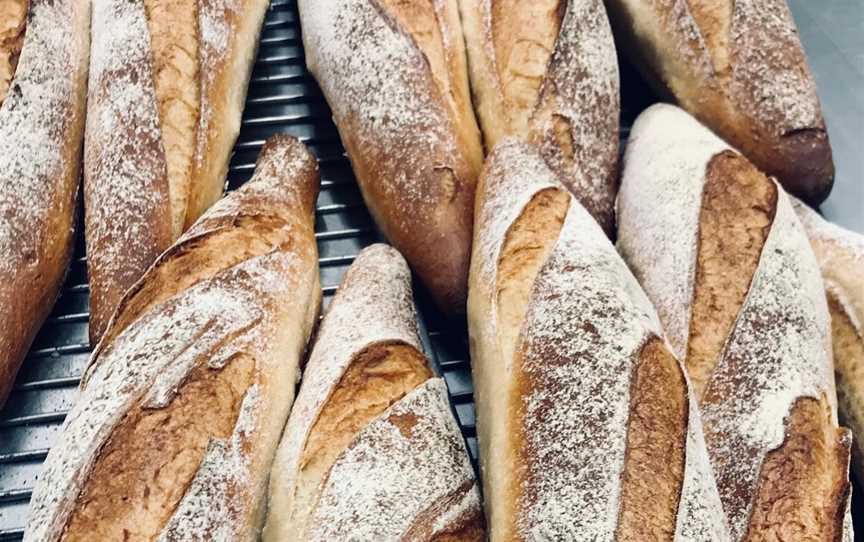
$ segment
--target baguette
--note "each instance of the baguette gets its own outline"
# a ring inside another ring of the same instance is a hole
[[[653,308],[597,223],[566,190],[535,148],[519,141],[505,140],[492,152],[481,176],[469,293],[468,314],[482,474],[490,540],[605,540],[728,541],[728,531],[709,463],[699,418],[682,366],[669,351]]]
[[[701,406],[707,444],[734,540],[839,540],[850,490],[848,479],[850,433],[837,425],[828,310],[818,266],[785,191],[683,110],[662,103],[646,110],[635,122],[624,162],[622,186],[618,201],[619,249],[657,308],[676,355],[683,359]]]
[[[160,257],[122,301],[82,381],[82,393],[63,426],[59,440],[49,452],[43,472],[33,494],[25,541],[55,540],[255,540],[263,518],[267,476],[290,407],[299,372],[299,362],[319,310],[320,292],[314,231],[314,204],[318,189],[317,162],[296,139],[277,135],[264,145],[253,180],[218,203]]]
[[[348,271],[323,322],[304,375],[304,379],[271,471],[269,515],[263,538],[266,542],[361,540],[424,540],[483,541],[484,536],[479,492],[462,437],[451,413],[444,383],[434,376],[421,347],[417,332],[409,269],[397,251],[382,244],[365,249]]]
[[[515,136],[532,142],[539,147],[546,161],[610,236],[614,230],[614,203],[618,177],[619,111],[619,78],[615,47],[602,0],[545,0],[528,5],[511,0],[459,0],[464,26],[473,94],[487,149],[491,150],[504,137]]]
[[[91,65],[85,152],[85,218],[91,310],[90,339],[96,344],[122,296],[142,275],[159,254],[169,247],[220,195],[224,185],[231,149],[238,133],[243,104],[260,29],[268,4],[267,0],[240,0],[229,2],[213,0],[93,0],[93,61]]]
[[[749,158],[758,168],[779,179],[786,190],[815,205],[827,198],[833,184],[834,168],[831,149],[814,81],[800,43],[796,26],[785,0],[723,0],[711,2],[691,0],[652,1],[632,0],[607,0],[613,28],[620,42],[649,79],[665,94],[670,94],[680,105]]]
[[[464,48],[456,0],[298,0],[308,69],[316,78],[332,110],[335,122],[369,209],[383,233],[405,257],[446,314],[464,313],[470,250],[475,182],[483,161],[482,147],[471,104]]]
[[[827,221],[800,201],[794,200],[793,205],[807,234],[822,272],[831,320],[835,375],[838,400],[838,413],[840,422],[851,429],[854,436],[852,452],[853,472],[860,482],[864,482],[864,414],[864,312],[864,236],[840,227]]]
[[[78,193],[86,95],[86,78],[89,53],[89,3],[75,0],[33,0],[23,4],[6,2],[0,8],[3,28],[20,28],[9,48],[5,38],[0,38],[0,87],[9,82],[8,92],[0,93],[0,250],[0,366],[0,408],[5,403],[16,375],[33,340],[56,300],[72,254]],[[4,65],[4,51],[10,51],[11,65]]]

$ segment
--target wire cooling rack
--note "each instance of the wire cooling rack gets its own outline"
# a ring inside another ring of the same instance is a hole
[[[322,179],[315,224],[325,305],[332,297],[344,273],[362,248],[382,239],[365,206],[322,93],[305,68],[296,0],[272,0],[266,19],[247,99],[240,135],[234,150],[228,177],[229,190],[239,186],[251,177],[257,155],[267,137],[276,133],[288,133],[302,140],[319,160]],[[92,349],[88,341],[89,299],[83,233],[79,227],[74,259],[59,301],[37,337],[23,365],[5,408],[0,413],[0,541],[20,540],[32,490],[48,450],[57,437],[63,420],[76,399],[78,382]],[[428,355],[447,383],[453,407],[473,459],[477,453],[474,410],[465,322],[448,322],[433,308],[427,294],[415,283],[421,335]],[[622,60],[622,149],[635,115],[656,100],[637,74]]]

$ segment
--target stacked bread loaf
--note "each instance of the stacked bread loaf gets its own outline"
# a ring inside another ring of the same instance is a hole
[[[434,377],[418,338],[409,269],[397,251],[381,244],[364,249],[347,273],[325,317],[305,371],[303,383],[282,440],[270,478],[269,512],[264,541],[432,540],[483,541],[484,535],[479,491],[463,440],[451,412],[443,379]]]
[[[214,206],[161,257],[126,295],[93,356],[78,401],[65,421],[60,439],[52,449],[33,495],[26,540],[253,540],[263,520],[266,485],[270,467],[293,397],[301,357],[317,315],[320,297],[313,219],[319,179],[315,160],[296,140],[281,136],[265,144],[252,181]]]
[[[480,136],[471,106],[464,46],[456,0],[409,2],[393,0],[299,0],[307,65],[318,81],[331,108],[343,144],[350,159],[365,200],[383,233],[405,256],[445,313],[464,312],[470,251],[475,182],[483,161]]]
[[[834,170],[831,150],[814,82],[799,40],[797,29],[785,0],[720,0],[711,2],[687,0],[651,1],[633,0],[606,0],[621,49],[632,58],[651,82],[744,154],[762,171],[779,178],[785,189],[815,205],[826,198],[833,184]]]
[[[93,56],[90,69],[84,172],[86,223],[91,316],[90,335],[93,345],[99,340],[119,300],[161,253],[222,194],[231,151],[240,129],[240,119],[267,0],[238,0],[224,3],[207,0],[93,0]]]
[[[643,292],[595,221],[566,190],[535,148],[506,140],[492,153],[481,178],[468,308],[482,475],[491,540],[729,540],[727,527],[705,448],[699,418],[683,369],[665,343],[657,316]]]
[[[794,206],[809,238],[823,275],[831,322],[837,392],[840,422],[853,431],[853,459],[854,471],[861,482],[864,475],[864,442],[857,435],[864,435],[864,326],[864,253],[864,236],[844,229],[827,221],[800,201],[792,201]]]
[[[0,7],[4,28],[0,36],[0,192],[0,315],[0,408],[4,404],[16,374],[37,332],[54,304],[67,269],[73,245],[85,109],[90,17],[89,3],[76,0],[31,0],[27,2],[4,2]]]
[[[530,141],[540,149],[544,158],[584,206],[610,235],[614,229],[614,206],[618,174],[619,81],[615,47],[602,0],[543,0],[526,4],[515,1],[459,0],[466,40],[473,94],[487,149],[491,151],[502,138],[510,136]]]
[[[733,540],[815,539],[840,540],[849,496],[848,472],[850,433],[837,427],[829,316],[818,265],[786,192],[682,109],[660,104],[645,111],[635,122],[625,160],[619,203],[619,248],[658,310],[675,354],[683,359],[700,404],[708,448]]]

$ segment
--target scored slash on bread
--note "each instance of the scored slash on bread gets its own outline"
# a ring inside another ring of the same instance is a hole
[[[65,421],[59,440],[51,449],[32,498],[25,541],[68,540],[253,540],[261,526],[268,473],[292,402],[301,358],[314,324],[321,299],[314,228],[314,208],[319,182],[316,160],[296,139],[277,135],[264,145],[252,180],[216,204],[154,264],[124,298],[82,381],[82,393]]]
[[[263,534],[264,541],[405,540],[484,540],[480,495],[465,445],[449,405],[443,380],[434,376],[420,345],[411,288],[411,276],[405,261],[394,248],[378,244],[363,250],[349,269],[324,318],[304,372],[302,384],[283,436],[270,478],[269,514]]]
[[[90,14],[89,3],[76,0],[33,0],[23,5],[24,15],[17,11],[22,5],[6,1],[0,8],[0,17],[10,16],[4,9],[12,10],[16,24],[27,26],[14,75],[0,107],[0,273],[4,278],[0,286],[0,408],[4,404],[23,360],[37,332],[52,308],[57,297],[72,255],[85,110]],[[0,56],[8,43],[0,36]]]
[[[785,0],[606,0],[614,31],[623,51],[630,55],[646,77],[666,94],[671,94],[679,104],[748,157],[759,169],[778,178],[786,190],[816,205],[827,197],[833,184],[834,170],[831,149],[813,77],[809,69],[792,15]]]
[[[464,313],[471,238],[475,183],[483,158],[480,136],[471,107],[463,39],[455,0],[426,0],[409,3],[395,0],[302,0],[298,1],[307,65],[324,93],[365,200],[375,220],[389,241],[403,254],[430,292],[437,305],[448,315]]]
[[[730,540],[707,454],[698,413],[682,368],[667,347],[654,309],[606,236],[587,211],[569,194],[535,148],[514,140],[505,140],[491,153],[480,179],[468,312],[481,465],[490,540]]]
[[[853,472],[860,481],[864,481],[864,442],[860,436],[864,436],[864,326],[864,240],[864,236],[842,228],[825,220],[814,211],[798,200],[793,200],[793,205],[809,238],[822,272],[831,320],[835,372],[840,422],[851,429],[853,434]]]
[[[848,470],[850,433],[837,425],[828,313],[819,268],[785,191],[683,110],[660,103],[643,112],[634,124],[624,163],[623,185],[618,197],[619,249],[657,308],[674,351],[684,361],[699,400],[708,448],[733,540],[769,540],[795,532],[795,539],[840,539],[849,495]]]
[[[239,132],[242,108],[267,4],[267,0],[93,0],[93,59],[90,70],[84,185],[91,310],[90,343],[96,344],[121,297],[162,251],[169,247],[223,192],[231,150]]]
[[[614,200],[617,189],[619,130],[619,78],[615,46],[602,0],[544,0],[525,3],[514,0],[459,0],[468,54],[472,90],[487,149],[491,151],[503,137],[513,136],[533,142],[564,184],[611,236],[614,230]]]

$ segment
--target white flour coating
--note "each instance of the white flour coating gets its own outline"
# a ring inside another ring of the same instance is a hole
[[[261,403],[259,384],[254,384],[246,391],[231,439],[211,440],[196,474],[172,516],[158,538],[158,542],[181,542],[204,541],[227,542],[234,540],[251,540],[256,537],[250,532],[238,532],[237,523],[225,519],[252,514],[248,502],[258,497],[249,482],[255,478],[251,471],[251,460],[243,448],[248,448],[260,429],[260,410],[266,406]]]
[[[744,535],[757,489],[757,482],[765,456],[784,442],[785,432],[784,421],[796,399],[805,397],[817,399],[824,395],[834,404],[829,316],[818,266],[807,239],[785,193],[778,185],[777,210],[747,296],[708,385],[702,407],[707,441],[717,473],[718,485],[730,522],[733,537],[738,540]]]
[[[524,539],[612,540],[617,526],[621,470],[624,462],[632,365],[648,338],[661,335],[659,321],[648,299],[596,223],[573,199],[556,245],[535,281],[521,335],[523,358],[515,369],[530,388],[522,399],[525,463],[519,475],[526,477],[517,509],[517,528]],[[480,332],[496,338],[497,292],[497,268],[507,232],[533,196],[546,188],[562,188],[539,155],[528,146],[509,139],[498,146],[488,161],[484,175],[483,203],[479,213],[472,273],[478,289],[471,294],[491,297],[488,322]],[[723,541],[728,537],[695,406],[691,404],[686,447],[686,462],[678,520],[678,540]],[[553,440],[546,438],[550,433],[558,436]],[[503,360],[511,366],[515,360]]]
[[[457,173],[463,170],[462,150],[458,148],[447,106],[434,90],[437,86],[426,59],[416,44],[378,4],[371,0],[299,0],[307,62],[326,96],[347,147],[353,142],[364,156],[351,156],[354,162],[387,174],[365,179],[361,169],[360,183],[374,185],[382,200],[398,207],[399,213],[390,213],[388,221],[402,222],[433,218],[428,215],[443,193],[436,169],[449,168]]]
[[[690,323],[690,313],[695,277],[699,219],[705,174],[708,161],[716,154],[731,148],[680,108],[659,103],[645,110],[634,123],[625,156],[621,187],[618,197],[619,250],[656,308],[676,357],[681,361],[686,357]]]
[[[377,244],[363,250],[348,271],[324,318],[304,373],[303,381],[276,456],[271,483],[271,504],[273,509],[292,510],[301,462],[309,434],[331,395],[357,355],[372,345],[384,343],[400,343],[410,345],[422,353],[422,347],[417,333],[415,309],[412,296],[410,271],[401,255],[392,247]]]
[[[806,63],[793,17],[785,0],[735,0],[733,9],[729,40],[733,68],[730,89],[732,96],[747,97],[736,100],[737,105],[750,116],[758,120],[765,129],[778,136],[800,129],[823,126],[823,122],[815,85]]]
[[[481,496],[476,483],[467,491],[455,503],[451,503],[446,510],[440,513],[431,526],[430,539],[435,541],[435,536],[441,536],[456,525],[461,521],[471,520],[472,516],[482,516],[483,508]]]
[[[538,129],[545,133],[541,143],[543,155],[557,171],[566,172],[562,180],[580,198],[589,202],[592,208],[611,214],[614,201],[607,183],[618,159],[619,97],[619,74],[614,41],[602,0],[569,0],[539,97],[539,106],[543,112],[543,103],[548,100],[552,107],[538,117],[536,113],[532,121],[540,124]],[[571,159],[565,159],[560,143],[554,134],[553,115],[563,116],[569,120],[574,153]]]
[[[467,485],[475,496],[470,501],[479,505],[479,493],[463,439],[451,413],[445,384],[441,378],[432,378],[405,396],[363,429],[333,465],[323,485],[320,499],[311,519],[309,541],[327,541],[338,540],[362,542],[370,540],[384,542],[401,540],[418,516]],[[481,513],[478,506],[474,513]]]
[[[30,269],[43,264],[43,257],[56,258],[57,254],[45,255],[49,232],[45,225],[48,220],[55,220],[58,212],[73,213],[78,179],[69,179],[70,172],[74,171],[74,164],[67,161],[66,152],[76,152],[81,141],[71,140],[73,126],[83,121],[83,101],[77,101],[86,75],[86,57],[89,45],[86,11],[76,0],[31,0],[25,37],[16,73],[0,109],[0,234],[0,272],[11,285],[22,269]],[[61,250],[66,250],[66,242],[60,242]]]
[[[88,254],[88,266],[95,297],[110,310],[128,286],[135,282],[163,250],[171,244],[169,190],[164,152],[153,78],[151,44],[143,2],[123,0],[94,0],[93,5],[93,43],[90,68],[90,82],[84,165]]]
[[[705,439],[703,425],[697,401],[693,395],[688,377],[689,415],[688,423],[684,479],[679,505],[675,537],[675,541],[686,542],[732,542],[727,518],[723,509]]]
[[[789,196],[794,208],[809,238],[815,240],[836,245],[857,263],[864,265],[864,235],[844,228],[825,219],[805,204],[796,198]]]

